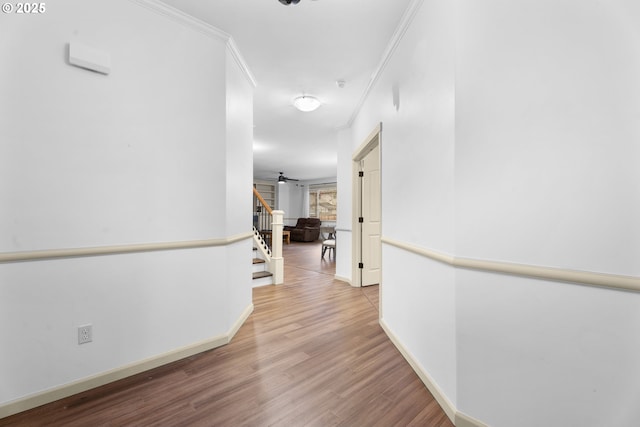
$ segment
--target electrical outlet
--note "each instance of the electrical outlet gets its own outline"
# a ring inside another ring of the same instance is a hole
[[[78,344],[83,344],[88,343],[92,341],[92,327],[91,323],[86,325],[80,326],[78,328]]]

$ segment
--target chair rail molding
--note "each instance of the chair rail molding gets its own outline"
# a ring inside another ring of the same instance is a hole
[[[554,268],[541,266],[511,263],[497,261],[474,259],[454,256],[414,245],[383,236],[381,239],[382,243],[390,245],[455,267],[497,273],[536,278],[545,280],[595,286],[621,290],[640,292],[640,277],[628,276],[594,272]]]
[[[38,250],[34,251],[12,252],[0,253],[0,263],[22,262],[64,258],[72,258],[134,253],[159,251],[189,249],[222,246],[229,245],[243,240],[252,238],[253,232],[248,232],[224,238],[188,241],[134,244],[81,248]]]

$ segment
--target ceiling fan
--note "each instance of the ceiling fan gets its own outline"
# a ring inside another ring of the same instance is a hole
[[[279,176],[277,181],[279,184],[283,184],[287,182],[288,181],[300,181],[297,179],[289,178],[283,175],[283,172],[279,172],[280,175]]]

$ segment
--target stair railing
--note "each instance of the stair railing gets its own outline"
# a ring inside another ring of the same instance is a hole
[[[253,225],[254,243],[258,246],[256,246],[261,252],[264,258],[267,263],[271,262],[271,258],[272,254],[271,249],[265,239],[257,228]]]
[[[282,251],[283,239],[283,225],[284,211],[277,210],[273,210],[260,194],[254,186],[253,193],[257,201],[254,213],[254,241],[263,255],[268,266],[268,270],[272,273],[275,285],[284,283],[284,275]],[[270,242],[265,242],[265,236],[270,236]]]
[[[272,216],[273,210],[265,200],[256,188],[254,186],[253,193],[255,198],[254,217],[254,227],[258,229],[258,231],[271,230]]]

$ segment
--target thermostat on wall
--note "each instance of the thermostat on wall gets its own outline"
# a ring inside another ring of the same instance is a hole
[[[111,63],[110,54],[74,41],[69,43],[69,63],[78,67],[83,68],[107,75],[110,73]]]

